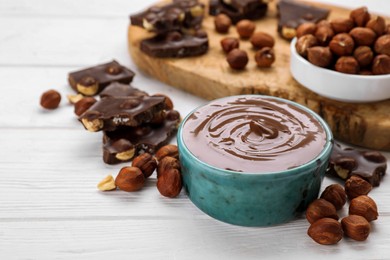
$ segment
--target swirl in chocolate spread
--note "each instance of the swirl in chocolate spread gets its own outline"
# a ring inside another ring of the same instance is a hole
[[[322,150],[326,142],[326,134],[322,126],[314,117],[304,110],[276,99],[256,96],[246,96],[242,97],[232,97],[214,101],[194,112],[183,125],[183,138],[185,144],[191,152],[202,161],[215,167],[244,172],[272,172],[297,167],[315,158]]]

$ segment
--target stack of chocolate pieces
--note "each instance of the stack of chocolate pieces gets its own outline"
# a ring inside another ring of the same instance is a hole
[[[164,95],[159,94],[153,95],[149,95],[145,92],[133,87],[129,84],[134,76],[132,71],[124,67],[115,61],[114,61],[78,71],[69,73],[68,80],[73,89],[81,94],[91,96],[99,95],[101,98],[80,116],[79,120],[88,131],[94,132],[103,131],[103,161],[108,164],[113,164],[130,161],[136,156],[143,152],[154,153],[162,146],[168,143],[171,137],[176,133],[180,120],[180,114],[173,107],[171,100]],[[114,66],[115,68],[115,73],[111,73]]]
[[[262,18],[266,14],[268,7],[267,1],[259,0],[209,0],[209,14],[215,16],[219,14],[224,14],[230,17],[233,23],[235,24],[241,20],[245,19],[254,20]]]
[[[204,4],[200,3],[196,0],[174,0],[166,5],[154,6],[142,12],[130,16],[131,23],[132,25],[141,27],[150,32],[156,34],[152,38],[146,39],[141,41],[140,47],[143,52],[151,56],[163,58],[172,57],[184,57],[201,55],[207,52],[208,48],[208,38],[206,32],[201,29],[205,8]]]

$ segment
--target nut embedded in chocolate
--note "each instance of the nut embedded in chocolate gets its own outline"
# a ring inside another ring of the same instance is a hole
[[[74,113],[78,116],[80,116],[86,111],[94,104],[98,101],[93,97],[85,97],[83,98],[74,104]]]

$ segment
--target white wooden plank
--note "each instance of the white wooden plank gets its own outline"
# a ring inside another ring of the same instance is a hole
[[[387,259],[390,254],[390,249],[387,245],[390,241],[388,234],[390,229],[388,216],[381,223],[377,222],[367,241],[363,242],[357,242],[346,238],[340,241],[338,245],[332,246],[321,246],[312,241],[306,234],[308,223],[304,220],[268,228],[247,228],[230,225],[213,220],[193,218],[189,220],[161,219],[126,219],[73,221],[9,222],[0,222],[0,239],[1,253],[9,259],[155,259],[293,259],[301,258],[308,259]]]

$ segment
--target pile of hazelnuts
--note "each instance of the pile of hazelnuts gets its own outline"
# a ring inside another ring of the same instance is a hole
[[[361,7],[351,11],[349,17],[345,18],[336,18],[330,21],[324,20],[317,23],[303,23],[297,29],[297,36],[296,49],[299,54],[313,64],[320,67],[332,69],[342,73],[366,75],[377,75],[390,74],[390,24],[386,24],[384,17],[371,15],[366,7]]]
[[[249,39],[253,47],[256,51],[254,58],[258,67],[263,68],[269,67],[275,62],[275,56],[273,48],[275,41],[273,37],[266,32],[256,31],[256,24],[252,21],[246,19],[239,21],[236,25],[236,29],[238,34],[241,39],[245,40]],[[225,37],[220,42],[223,50],[227,55],[227,61],[231,68],[237,70],[243,70],[249,62],[248,54],[245,50],[239,49],[240,45],[240,40],[235,37]],[[230,28],[232,25],[232,20],[226,14],[219,14],[214,18],[215,30],[219,33],[224,34],[228,33]]]
[[[181,168],[178,155],[178,149],[176,145],[169,144],[162,147],[156,152],[154,156],[151,154],[146,152],[139,155],[132,160],[131,166],[122,167],[115,179],[112,175],[109,175],[99,182],[97,186],[100,191],[110,191],[118,189],[129,192],[139,191],[144,187],[148,178],[156,171],[157,173],[157,188],[161,195],[171,198],[175,198],[179,195],[182,188],[182,181]]]
[[[361,177],[357,176],[351,176],[345,183],[344,187],[339,184],[333,184],[328,186],[321,194],[320,198],[313,201],[308,207],[306,211],[306,218],[310,224],[307,234],[316,242],[325,245],[330,245],[338,243],[342,239],[344,235],[356,241],[365,241],[370,234],[371,228],[370,222],[376,220],[378,217],[377,205],[373,199],[367,195],[372,189],[372,185]],[[343,218],[339,222],[339,216],[337,211],[343,208],[348,198],[350,201],[349,206],[348,215]]]

